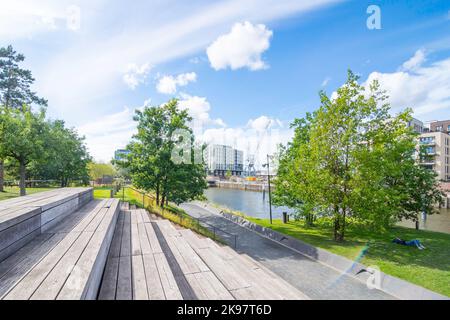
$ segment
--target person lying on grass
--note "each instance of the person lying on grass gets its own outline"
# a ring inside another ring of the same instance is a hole
[[[404,240],[399,238],[395,238],[392,242],[395,242],[393,243],[409,246],[415,246],[420,250],[422,250],[426,248],[421,244],[419,240],[415,239],[407,241]]]

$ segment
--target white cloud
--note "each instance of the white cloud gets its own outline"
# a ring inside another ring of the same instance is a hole
[[[426,60],[426,55],[424,49],[420,49],[415,52],[414,56],[410,58],[410,59],[403,63],[401,70],[406,71],[413,71],[420,67]]]
[[[133,90],[139,85],[145,82],[146,79],[151,68],[150,67],[148,63],[145,63],[139,66],[139,65],[133,63],[128,65],[127,70],[123,77],[123,80],[128,87]]]
[[[200,141],[209,144],[220,144],[229,145],[240,150],[244,151],[245,163],[249,157],[254,159],[256,168],[260,169],[262,164],[266,162],[266,158],[267,154],[272,155],[277,152],[277,147],[280,143],[285,144],[292,139],[294,132],[293,130],[284,126],[280,120],[271,118],[264,116],[254,119],[250,119],[246,127],[226,128],[213,128],[205,130],[202,134],[197,137]]]
[[[197,76],[195,72],[186,73],[180,74],[176,77],[168,75],[163,76],[159,78],[156,88],[158,92],[165,94],[173,94],[177,92],[177,87],[185,86],[190,82],[194,82],[197,80]]]
[[[189,114],[193,119],[193,125],[194,129],[198,130],[202,130],[204,126],[216,126],[225,127],[226,125],[222,119],[211,119],[209,114],[211,107],[206,97],[192,96],[185,94],[181,94],[181,98],[179,102],[179,107],[182,109],[187,110]]]
[[[261,116],[255,119],[250,119],[247,124],[247,127],[251,129],[255,130],[259,132],[269,130],[276,126],[281,127],[283,126],[281,120],[277,119],[270,118],[264,115]]]
[[[378,80],[382,89],[387,91],[387,93],[390,97],[391,106],[394,111],[398,111],[408,107],[414,109],[414,115],[425,121],[443,117],[450,118],[450,58],[437,61],[428,66],[416,66],[413,71],[401,71],[390,73],[385,73],[375,72],[371,73],[365,83],[370,83],[374,80]]]
[[[326,77],[323,81],[321,85],[322,87],[326,87],[331,79],[330,77]]]
[[[126,146],[129,142],[132,136],[136,131],[136,124],[133,120],[134,111],[127,107],[125,107],[122,111],[98,118],[78,127],[78,132],[86,137],[86,144],[91,155],[97,161],[107,162],[110,161],[115,150]]]
[[[216,70],[225,69],[229,67],[233,70],[246,67],[251,70],[259,70],[267,68],[266,63],[262,60],[261,55],[270,47],[270,40],[273,34],[271,30],[267,29],[263,24],[254,25],[247,21],[243,23],[236,23],[232,28],[230,33],[221,36],[214,41],[207,49],[207,55],[211,65]]]

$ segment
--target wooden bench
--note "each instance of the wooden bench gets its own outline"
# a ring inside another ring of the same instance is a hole
[[[44,232],[81,207],[91,200],[93,196],[92,188],[63,188],[11,199],[0,202],[0,261],[2,261],[43,232]]]
[[[146,210],[138,209],[121,210],[109,253],[98,299],[103,300],[178,300],[182,298],[179,288],[166,258],[163,252]]]
[[[107,199],[105,200],[93,200],[80,209],[72,213],[68,218],[66,213],[61,214],[66,217],[41,233],[26,245],[0,263],[0,298],[20,300],[29,299],[47,300],[52,299],[96,299],[111,242],[116,224],[119,211],[119,199]]]

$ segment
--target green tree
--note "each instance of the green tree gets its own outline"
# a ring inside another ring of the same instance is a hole
[[[104,176],[115,176],[117,172],[113,165],[108,163],[99,163],[91,162],[87,164],[90,179],[94,181],[103,177]]]
[[[311,216],[318,214],[332,217],[334,224],[334,238],[338,241],[344,240],[348,217],[360,220],[372,228],[383,228],[404,217],[417,216],[418,208],[429,210],[433,200],[424,200],[418,204],[416,198],[425,199],[427,195],[436,195],[436,185],[426,171],[418,167],[413,156],[417,139],[412,129],[407,127],[411,111],[407,110],[395,116],[390,115],[386,96],[376,81],[367,88],[358,84],[358,77],[349,71],[347,83],[337,90],[336,99],[330,99],[324,92],[320,92],[321,106],[316,112],[294,122],[295,134],[293,142],[289,144],[280,162],[279,175],[275,182],[276,186],[275,198],[278,204],[283,204],[297,208],[300,213],[312,221]]]
[[[20,184],[19,184],[21,197],[26,194],[25,186],[26,176],[26,168],[29,163],[34,160],[39,159],[44,152],[44,138],[46,129],[45,114],[43,110],[37,113],[33,113],[29,107],[23,106],[22,109],[18,109],[4,108],[0,109],[0,130],[1,152],[3,157],[10,157],[17,161],[19,165]]]
[[[81,181],[86,184],[89,183],[89,175],[87,165],[91,160],[86,148],[83,137],[79,137],[76,131],[72,128],[66,128],[64,121],[60,120],[48,122],[44,145],[44,151],[41,157],[33,162],[31,172],[37,177],[44,180],[60,180],[60,187],[67,187],[70,181],[76,180]]]
[[[36,104],[42,106],[47,106],[47,101],[46,100],[37,96],[30,88],[34,81],[35,80],[29,70],[26,70],[19,67],[19,63],[24,62],[25,56],[16,52],[11,45],[4,48],[0,48],[0,105],[9,108],[21,109],[24,104],[29,105]],[[0,192],[3,192],[4,176],[4,170],[3,165],[4,159],[0,159]]]
[[[137,110],[134,120],[138,122],[138,132],[126,149],[131,150],[126,161],[121,163],[128,168],[134,185],[146,191],[154,191],[156,195],[156,203],[161,206],[170,201],[178,203],[189,200],[201,195],[206,187],[205,172],[202,162],[196,163],[194,158],[198,153],[193,152],[194,146],[194,136],[188,124],[192,119],[188,115],[187,111],[178,109],[178,101],[174,99],[158,107],[147,107],[142,111]],[[173,158],[180,158],[185,159],[180,163],[174,163]]]

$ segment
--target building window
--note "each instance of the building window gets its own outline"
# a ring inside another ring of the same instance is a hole
[[[420,143],[423,144],[427,144],[432,143],[436,140],[435,139],[434,137],[421,137],[420,139]]]
[[[436,131],[441,132],[443,131],[443,126],[441,125],[436,127]]]

